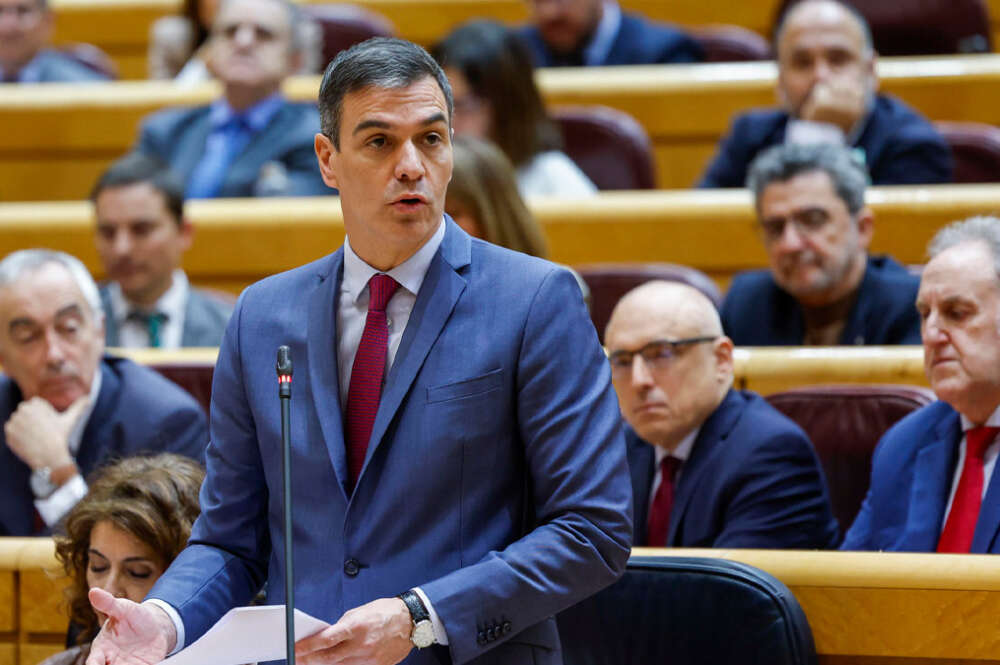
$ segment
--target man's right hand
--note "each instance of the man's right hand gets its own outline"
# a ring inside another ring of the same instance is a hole
[[[108,617],[93,643],[85,665],[153,665],[164,659],[173,649],[176,643],[176,630],[171,619],[162,609],[151,604],[139,604],[124,598],[116,598],[102,589],[92,588],[88,596],[94,610]]]

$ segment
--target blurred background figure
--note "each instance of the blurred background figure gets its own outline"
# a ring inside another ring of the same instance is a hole
[[[65,534],[56,537],[56,555],[71,583],[67,591],[72,647],[43,661],[43,665],[83,665],[89,652],[90,644],[106,618],[94,612],[87,595],[90,588],[99,587],[118,597],[140,602],[156,581],[186,544],[193,524],[200,511],[198,496],[205,472],[200,465],[188,458],[171,454],[161,454],[156,456],[126,458],[97,472],[93,478],[88,493],[66,517]]]
[[[453,144],[453,174],[447,190],[445,211],[470,235],[513,250],[542,258],[549,258],[544,232],[525,204],[518,191],[514,169],[510,162],[499,148],[490,142],[472,137],[457,137]],[[579,274],[570,268],[580,287],[585,302],[590,306],[590,290]]]
[[[490,139],[500,147],[516,168],[518,188],[523,197],[547,195],[569,197],[587,196],[596,192],[595,186],[562,150],[562,139],[558,125],[548,115],[534,80],[530,56],[522,42],[506,26],[490,21],[472,21],[456,29],[434,48],[432,53],[445,70],[453,90],[455,108],[453,122],[456,135]]]
[[[47,48],[54,26],[54,16],[46,0],[0,0],[0,83],[76,82],[106,80],[108,76],[90,67],[68,54]]]
[[[532,24],[520,30],[519,34],[530,48],[536,65],[540,67],[563,66],[595,66],[684,63],[703,61],[705,55],[697,42],[685,33],[670,25],[653,22],[637,14],[622,12],[616,0],[530,0]]]

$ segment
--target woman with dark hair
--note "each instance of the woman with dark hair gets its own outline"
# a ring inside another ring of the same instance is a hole
[[[453,122],[456,134],[489,139],[501,148],[516,168],[518,186],[522,196],[545,195],[579,196],[592,194],[597,190],[583,172],[561,151],[562,141],[558,126],[548,115],[534,80],[531,56],[516,34],[501,24],[491,21],[472,21],[461,26],[451,33],[433,49],[433,54],[446,73],[453,89],[455,108]]]
[[[156,456],[126,458],[101,470],[91,479],[87,495],[70,511],[65,520],[65,536],[56,536],[56,555],[71,582],[67,595],[73,638],[77,646],[48,658],[41,665],[82,665],[88,656],[90,644],[106,618],[93,610],[88,598],[89,588],[99,587],[116,596],[140,602],[156,581],[186,544],[193,524],[199,513],[198,493],[205,473],[199,464],[186,457],[172,454],[161,454]]]

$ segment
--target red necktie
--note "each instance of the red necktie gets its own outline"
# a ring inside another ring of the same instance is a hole
[[[399,285],[392,277],[381,273],[373,276],[369,282],[369,305],[364,329],[353,365],[346,405],[345,428],[351,490],[356,483],[364,462],[379,402],[387,355],[388,330],[385,309],[388,302]]]
[[[661,547],[666,545],[670,522],[670,514],[672,509],[674,497],[674,480],[677,471],[681,464],[681,459],[671,456],[667,456],[660,462],[661,480],[650,509],[647,525],[647,546]]]
[[[966,437],[966,452],[962,471],[949,513],[937,547],[937,552],[966,553],[970,552],[981,504],[984,479],[984,455],[987,448],[994,439],[1000,428],[994,427],[978,427],[968,430]]]

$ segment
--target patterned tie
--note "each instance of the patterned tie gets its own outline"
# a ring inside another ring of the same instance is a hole
[[[150,348],[159,348],[162,346],[161,333],[162,327],[168,318],[166,314],[159,312],[146,313],[139,310],[133,310],[127,317],[128,320],[136,321],[145,326],[147,330]]]
[[[982,493],[984,481],[984,456],[986,450],[1000,429],[996,427],[978,427],[968,430],[966,437],[966,454],[958,485],[952,503],[951,509],[941,534],[937,549],[938,552],[962,553],[970,552],[982,500]]]
[[[394,279],[385,274],[375,274],[369,282],[369,305],[364,329],[353,365],[346,405],[345,429],[350,480],[349,490],[353,490],[364,462],[379,402],[387,355],[388,328],[385,308],[399,285]]]
[[[674,500],[675,480],[676,474],[682,462],[679,458],[667,456],[660,463],[661,481],[650,508],[647,526],[647,540],[645,544],[649,546],[660,547],[666,546],[670,523],[670,516]]]

